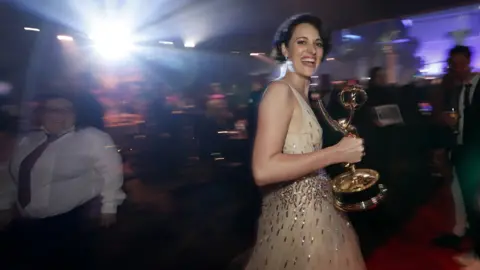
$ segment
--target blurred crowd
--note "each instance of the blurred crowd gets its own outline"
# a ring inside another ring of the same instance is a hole
[[[98,226],[108,228],[116,223],[117,208],[125,199],[124,182],[132,178],[153,179],[157,182],[181,178],[191,164],[210,167],[244,165],[250,163],[250,151],[256,128],[256,110],[270,79],[267,75],[252,76],[249,89],[240,89],[234,86],[226,90],[219,83],[212,83],[204,93],[189,94],[176,92],[165,85],[146,91],[124,89],[122,96],[108,94],[80,84],[68,90],[54,89],[22,105],[21,114],[13,114],[8,99],[2,100],[0,119],[0,228],[9,231],[0,254],[28,253],[32,262],[61,264],[55,251],[62,250],[62,255],[79,258],[88,255],[88,248],[83,247],[82,252],[63,249],[69,242],[81,240],[86,245],[91,244],[92,230]],[[328,74],[321,75],[319,84],[313,84],[310,99],[315,109],[321,101],[334,119],[346,118],[349,114],[337,97],[346,84],[363,84],[369,99],[356,113],[353,122],[364,139],[367,153],[363,165],[377,170],[388,179],[392,177],[391,161],[401,148],[431,150],[436,171],[444,178],[457,184],[451,190],[461,190],[462,196],[455,196],[456,202],[465,205],[466,215],[459,231],[438,239],[438,244],[454,248],[465,235],[466,219],[470,226],[475,243],[480,243],[476,230],[479,215],[477,210],[478,170],[472,170],[471,164],[478,164],[478,152],[469,149],[478,149],[479,130],[473,123],[478,117],[478,90],[469,103],[459,102],[479,87],[478,76],[470,71],[471,53],[467,47],[457,46],[450,51],[448,72],[440,79],[417,77],[410,84],[402,86],[387,84],[385,70],[381,67],[372,68],[368,79],[365,83],[356,79],[333,83]],[[326,132],[325,145],[334,145],[341,136],[329,129],[327,123],[321,121]],[[468,136],[458,142],[459,134]],[[320,120],[325,119],[318,110]],[[19,118],[32,120],[19,122]],[[12,265],[19,263],[13,259]]]

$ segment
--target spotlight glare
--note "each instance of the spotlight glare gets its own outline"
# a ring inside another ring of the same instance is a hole
[[[64,35],[58,35],[57,38],[58,40],[63,41],[72,41],[74,40],[73,37]]]
[[[122,58],[126,56],[133,50],[134,46],[130,33],[127,28],[120,24],[112,23],[107,23],[96,29],[97,30],[89,37],[93,40],[95,48],[100,55],[108,59],[118,59]]]
[[[174,45],[174,43],[170,41],[159,41],[160,44],[167,45]]]
[[[197,45],[193,42],[185,42],[184,45],[184,47],[189,48],[193,48]]]

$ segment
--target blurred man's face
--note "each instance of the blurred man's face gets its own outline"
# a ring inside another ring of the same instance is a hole
[[[454,73],[457,79],[464,80],[468,79],[468,77],[470,73],[470,59],[464,55],[462,54],[456,54],[452,56],[450,66],[451,69]]]
[[[48,133],[53,134],[59,134],[73,127],[75,123],[75,118],[73,105],[70,101],[60,98],[52,99],[45,102],[43,109],[42,122],[42,126],[46,129]]]

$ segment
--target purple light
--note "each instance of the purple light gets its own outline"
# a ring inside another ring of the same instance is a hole
[[[433,63],[429,64],[425,64],[424,68],[420,70],[420,72],[426,75],[438,75],[443,73],[445,67],[445,63]]]
[[[425,63],[424,69],[421,71],[426,75],[437,75],[443,73],[446,66],[445,60],[446,62],[448,51],[456,44],[453,39],[448,37],[448,33],[454,31],[468,27],[473,28],[473,25],[469,26],[465,26],[464,20],[460,20],[458,16],[447,16],[440,18],[433,13],[419,16],[414,20],[418,19],[418,23],[413,24],[409,29],[409,35],[419,41],[419,47],[416,53],[416,56],[421,57]],[[473,52],[472,65],[475,70],[480,69],[480,36],[472,36],[466,38],[464,43],[466,46],[470,46]],[[463,15],[468,16],[468,14]]]
[[[394,40],[386,42],[377,42],[380,44],[396,44],[405,43],[410,41],[410,39],[397,39],[395,40]]]
[[[361,36],[349,34],[345,35],[343,35],[343,38],[347,39],[356,40],[361,40]]]
[[[405,43],[410,41],[410,39],[395,39],[397,40],[393,40],[392,43],[398,44],[401,43]]]
[[[404,19],[406,20],[402,20],[402,24],[406,27],[409,27],[413,25],[413,21],[409,19]]]

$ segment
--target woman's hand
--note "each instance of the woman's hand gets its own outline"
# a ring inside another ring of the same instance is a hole
[[[337,155],[337,159],[339,163],[357,163],[361,161],[364,154],[364,149],[363,140],[358,138],[348,137],[344,137],[343,139],[334,146],[333,146]]]

